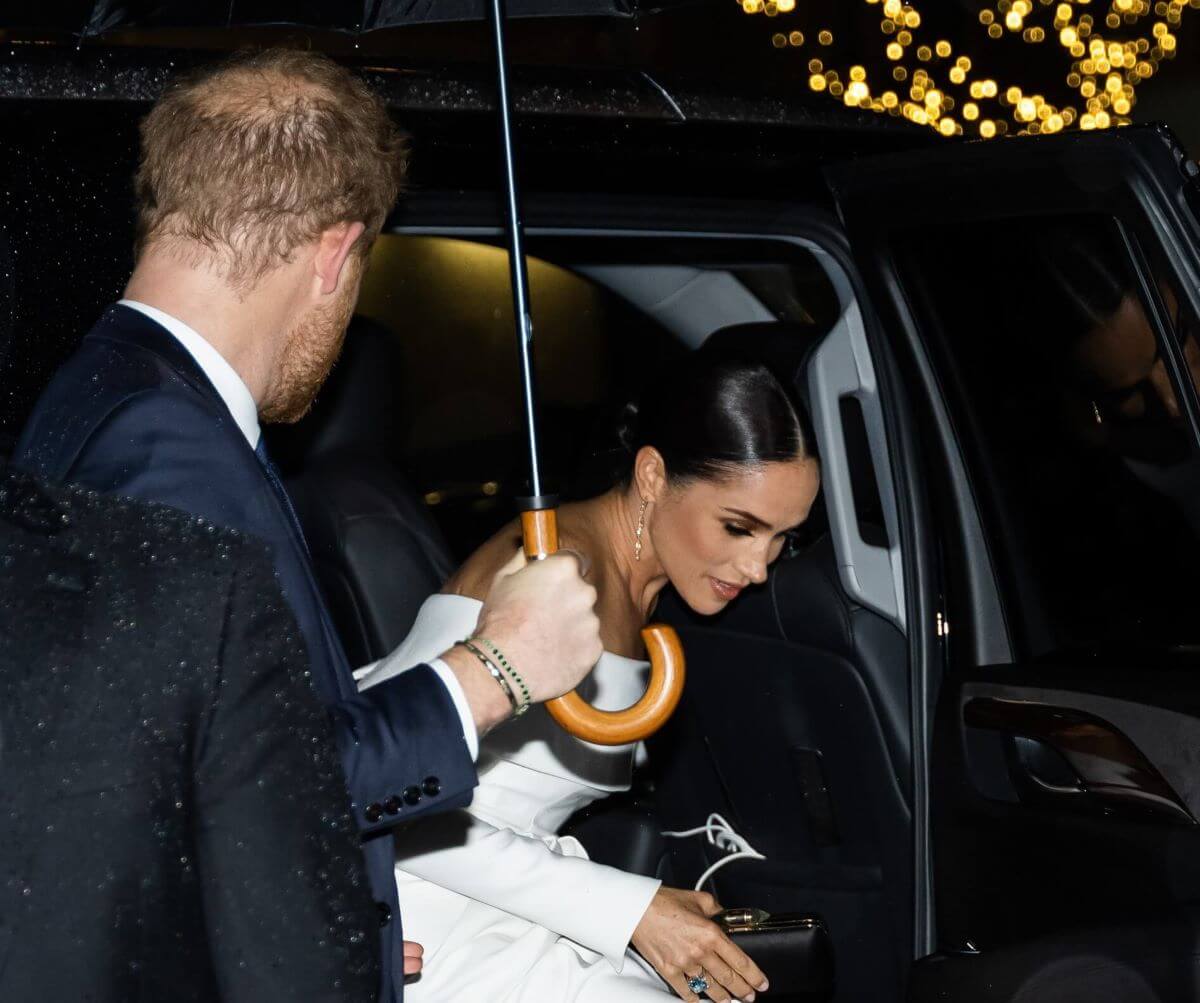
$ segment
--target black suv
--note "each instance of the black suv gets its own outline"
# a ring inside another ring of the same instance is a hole
[[[768,584],[706,622],[663,600],[688,650],[688,689],[673,722],[651,742],[636,801],[580,822],[611,834],[592,853],[688,887],[722,852],[697,840],[657,842],[657,830],[687,830],[717,811],[764,856],[719,870],[711,886],[724,905],[820,913],[835,941],[837,1000],[1180,1000],[1200,996],[1200,410],[1193,378],[1200,370],[1200,240],[1198,172],[1164,127],[963,144],[771,101],[654,93],[594,75],[518,76],[518,126],[548,461],[565,495],[602,484],[611,408],[704,344],[722,344],[789,372],[812,410],[825,482],[804,540],[773,567]],[[404,637],[418,603],[462,556],[509,516],[520,482],[522,441],[489,86],[474,71],[399,72],[368,68],[413,136],[414,182],[378,244],[344,359],[311,417],[275,435],[348,649],[365,662]],[[181,54],[21,47],[0,68],[0,440],[10,445],[39,389],[119,289],[130,263],[136,122]]]

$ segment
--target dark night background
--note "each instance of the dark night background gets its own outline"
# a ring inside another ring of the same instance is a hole
[[[729,93],[789,107],[808,107],[850,122],[889,117],[854,111],[827,93],[814,95],[808,85],[810,59],[816,58],[845,79],[850,66],[863,65],[875,95],[887,87],[903,92],[909,84],[895,84],[884,50],[889,38],[879,30],[885,0],[774,0],[763,13],[747,14],[757,0],[509,0],[511,60],[515,66],[549,72],[559,69],[642,78],[648,87]],[[355,63],[424,71],[450,66],[488,71],[493,56],[487,24],[460,20],[483,10],[483,0],[423,0],[419,2],[311,0],[283,4],[262,0],[66,0],[52,5],[0,3],[0,47],[9,42],[10,58],[22,59],[31,44],[113,49],[218,50],[279,41],[314,45]],[[922,63],[910,56],[907,66],[928,68],[961,109],[967,88],[948,83],[945,72],[960,54],[972,59],[970,79],[995,79],[1001,92],[1013,84],[1058,106],[1084,103],[1064,82],[1072,61],[1051,27],[1059,3],[1041,0],[917,0],[912,6],[922,18],[909,51],[944,38],[953,45],[953,58]],[[1138,122],[1164,120],[1173,126],[1192,152],[1200,147],[1200,12],[1193,1],[1173,0],[1180,16],[1175,57],[1163,61],[1156,75],[1140,85],[1130,118]],[[1032,45],[1014,31],[990,40],[979,14],[986,9],[1002,22],[1005,12],[1023,1],[1029,9],[1024,25],[1045,27],[1047,40]],[[1150,35],[1153,23],[1167,19],[1167,0],[1131,0],[1151,11],[1135,23],[1112,31],[1099,24],[1096,31],[1107,39]],[[1095,0],[1072,7],[1078,16],[1088,12],[1101,23],[1111,4]],[[803,33],[803,45],[775,47],[772,36]],[[1005,107],[981,102],[982,117],[1006,118]],[[403,26],[355,32],[356,25],[403,21]],[[335,28],[283,27],[273,23],[283,18]],[[554,11],[555,17],[522,17],[531,10]],[[820,44],[820,29],[832,30],[833,44]],[[601,8],[616,16],[593,16]]]

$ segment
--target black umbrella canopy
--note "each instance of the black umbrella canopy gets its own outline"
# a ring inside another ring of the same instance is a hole
[[[262,26],[291,26],[359,33],[413,25],[484,20],[487,7],[485,0],[280,0],[57,0],[53,4],[31,0],[9,0],[0,3],[0,27],[71,33],[77,37],[100,38],[110,32],[132,29],[177,28],[240,28]],[[509,0],[506,13],[511,18],[599,17],[628,19],[695,4],[698,0]]]

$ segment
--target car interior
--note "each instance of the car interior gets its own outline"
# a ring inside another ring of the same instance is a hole
[[[879,400],[858,306],[832,258],[814,244],[646,237],[546,237],[531,241],[531,283],[547,461],[562,498],[589,497],[612,484],[614,443],[605,437],[622,402],[670,377],[671,364],[688,351],[719,352],[761,361],[793,383],[810,410],[823,470],[823,489],[800,541],[771,568],[769,579],[713,619],[694,615],[668,589],[656,617],[678,628],[688,658],[684,700],[665,729],[651,739],[632,791],[588,808],[568,826],[594,858],[689,888],[728,851],[708,840],[662,836],[697,828],[715,812],[757,853],[720,867],[705,885],[724,906],[821,915],[833,939],[838,1000],[896,998],[905,979],[911,941],[911,746],[907,644],[895,505]],[[296,426],[270,431],[345,646],[359,665],[381,657],[404,638],[422,601],[439,587],[459,559],[512,517],[523,458],[505,252],[491,240],[387,233],[376,248],[342,359],[311,413]]]

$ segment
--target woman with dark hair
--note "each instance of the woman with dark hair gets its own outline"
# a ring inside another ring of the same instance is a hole
[[[764,975],[709,917],[721,908],[709,894],[664,887],[659,881],[591,862],[577,840],[556,833],[567,817],[585,805],[630,786],[636,747],[598,747],[566,735],[540,707],[485,738],[480,751],[480,781],[471,807],[457,819],[429,822],[397,835],[397,876],[407,935],[425,946],[423,975],[405,990],[409,1000],[504,1001],[664,1000],[673,990],[686,1000],[697,998],[689,984],[714,1000],[751,999],[767,985]],[[819,467],[801,407],[786,387],[761,365],[702,355],[695,357],[639,407],[627,407],[620,432],[627,459],[617,484],[603,494],[559,509],[560,545],[589,558],[606,651],[582,688],[584,696],[603,710],[629,706],[642,694],[646,666],[639,636],[668,583],[692,609],[706,615],[720,611],[747,587],[761,584],[792,531],[805,521],[819,488]],[[422,609],[395,665],[411,664],[472,634],[487,584],[512,560],[521,532],[514,523],[482,546]],[[481,662],[519,703],[519,674],[479,637]],[[367,675],[360,687],[379,681]]]

